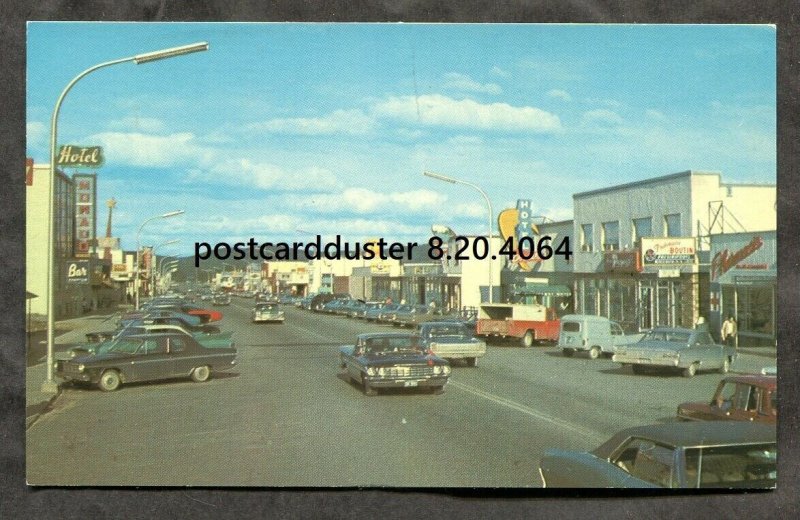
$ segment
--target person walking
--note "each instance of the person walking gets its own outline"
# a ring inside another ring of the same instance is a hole
[[[723,323],[721,330],[721,337],[723,342],[728,346],[735,346],[735,342],[737,333],[737,326],[736,322],[733,317],[734,316],[729,316]]]

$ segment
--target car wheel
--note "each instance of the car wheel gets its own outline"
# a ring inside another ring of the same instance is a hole
[[[575,351],[573,349],[565,348],[562,351],[563,355],[566,357],[572,357]]]
[[[121,384],[121,379],[118,370],[109,369],[104,371],[101,376],[99,380],[98,385],[101,390],[109,392],[117,390]]]
[[[720,373],[725,374],[729,373],[730,367],[730,359],[726,356],[720,369]]]
[[[363,391],[366,396],[373,396],[377,395],[377,393],[376,389],[372,387],[364,376],[362,376],[362,383]]]
[[[589,355],[590,359],[596,359],[600,356],[601,352],[600,348],[597,346],[593,346],[589,351]]]
[[[534,335],[532,331],[528,330],[524,334],[521,339],[521,343],[522,347],[527,348],[531,347],[533,345],[534,339]]]
[[[469,367],[477,367],[478,365],[478,358],[476,357],[468,357],[467,359],[466,357],[466,362]]]
[[[193,369],[191,373],[191,379],[195,382],[203,382],[207,381],[210,377],[211,373],[211,368],[208,366],[201,366]]]
[[[697,370],[697,363],[693,363],[687,367],[683,369],[682,375],[685,377],[692,377],[696,374]]]

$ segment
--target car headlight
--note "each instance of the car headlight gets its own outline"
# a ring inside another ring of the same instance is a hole
[[[439,365],[435,365],[433,371],[434,375],[438,375],[442,373],[442,366]]]
[[[385,374],[385,370],[384,367],[381,367],[377,369],[377,375],[382,376],[386,375]]]
[[[372,367],[368,367],[366,371],[367,375],[371,376],[375,376],[376,375],[376,371],[375,368]]]
[[[446,375],[450,374],[451,370],[450,366],[446,365],[444,366],[443,367],[443,373]]]
[[[83,372],[85,369],[85,365],[83,364],[79,364],[78,367],[77,366],[79,372]]]

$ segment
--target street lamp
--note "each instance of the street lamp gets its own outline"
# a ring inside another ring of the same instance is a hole
[[[155,280],[158,268],[158,260],[156,256],[155,266],[151,265],[151,287],[153,292],[153,296],[155,296],[156,292]],[[152,248],[152,254],[155,258],[155,252],[158,248],[180,242],[180,239],[173,239],[157,245]]]
[[[51,119],[50,144],[50,167],[48,217],[47,278],[48,276],[47,291],[48,321],[47,326],[47,375],[41,389],[43,393],[54,393],[58,392],[58,386],[53,378],[53,360],[55,319],[54,314],[55,307],[54,298],[55,259],[54,234],[55,227],[54,220],[56,160],[57,132],[58,117],[62,103],[67,94],[80,79],[99,69],[126,62],[133,62],[138,65],[152,61],[208,50],[209,46],[208,42],[200,42],[192,44],[156,51],[100,63],[88,68],[73,78],[62,91],[56,102]]]
[[[140,274],[139,269],[141,257],[139,252],[140,246],[140,235],[143,228],[148,222],[158,219],[174,217],[185,213],[184,210],[178,210],[147,218],[140,226],[137,232],[136,241],[136,266],[135,273],[136,277],[134,286],[135,294],[135,309],[139,310],[139,294],[140,280],[139,278]],[[152,250],[151,255],[152,257]]]
[[[453,184],[460,184],[468,186],[478,191],[484,198],[488,208],[488,227],[487,246],[489,249],[488,261],[489,277],[489,303],[493,303],[493,282],[492,259],[491,250],[492,244],[493,213],[490,199],[483,189],[472,183],[424,170],[423,174],[428,177]]]

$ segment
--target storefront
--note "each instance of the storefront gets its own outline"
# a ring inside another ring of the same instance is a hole
[[[741,233],[712,236],[710,274],[710,323],[714,334],[718,339],[722,321],[731,316],[736,320],[738,332],[737,342],[738,346],[776,346],[777,272],[777,247],[775,230],[756,233]]]

